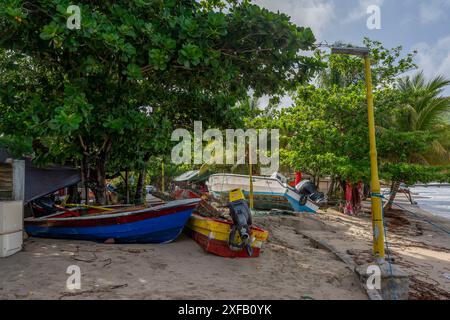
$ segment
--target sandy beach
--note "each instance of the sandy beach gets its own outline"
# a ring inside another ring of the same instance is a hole
[[[369,299],[352,268],[371,261],[371,222],[368,210],[369,203],[365,203],[367,212],[357,217],[344,215],[332,209],[321,212],[317,215],[301,214],[294,216],[264,216],[255,218],[255,224],[266,228],[271,234],[260,257],[255,259],[227,259],[205,253],[193,240],[182,234],[174,243],[162,245],[133,245],[101,244],[90,242],[30,238],[25,241],[23,251],[0,261],[0,299]],[[450,230],[450,221],[428,214],[414,206],[409,207],[419,215],[420,219],[400,211],[395,211],[386,217],[388,229],[388,240],[392,261],[411,275],[410,299],[450,299],[450,242],[447,234],[436,229],[421,219],[426,218]],[[81,268],[81,290],[66,290],[67,269],[72,264]]]
[[[0,299],[366,299],[365,293],[361,290],[357,277],[328,251],[314,248],[307,239],[293,232],[278,238],[279,231],[274,229],[272,239],[259,259],[226,259],[205,253],[194,241],[183,235],[173,243],[162,245],[112,245],[60,240],[38,239],[28,239],[25,243],[25,250],[7,259],[0,260]],[[67,266],[76,264],[81,268],[81,290],[71,292],[66,290]]]

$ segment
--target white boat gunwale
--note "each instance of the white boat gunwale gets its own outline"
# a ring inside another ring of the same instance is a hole
[[[31,217],[24,219],[24,221],[32,222],[35,221],[43,221],[47,220],[58,221],[84,220],[113,218],[132,215],[147,212],[158,211],[162,209],[169,209],[173,207],[185,205],[189,205],[200,202],[202,199],[184,199],[182,200],[177,200],[164,204],[153,207],[147,207],[140,210],[131,211],[127,211],[109,214],[106,212],[102,214],[95,214],[83,216],[75,217],[51,218],[57,215],[62,214],[67,211],[63,211],[50,215],[37,218]]]

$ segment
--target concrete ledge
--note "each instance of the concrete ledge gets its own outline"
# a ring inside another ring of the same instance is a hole
[[[358,266],[353,260],[351,256],[338,250],[333,246],[321,240],[317,239],[309,233],[304,231],[299,231],[299,233],[308,238],[314,247],[330,251],[332,253],[340,260],[345,263],[347,267],[359,277],[362,288],[365,290],[370,300],[407,300],[409,295],[409,275],[407,274],[397,266],[386,263],[379,265],[381,273],[381,290],[369,289],[366,284],[370,274],[367,274],[367,268],[371,265],[378,265],[376,264],[369,264]]]
[[[381,287],[380,290],[373,289],[368,291],[379,291],[384,300],[408,300],[409,294],[409,275],[402,270],[402,269],[395,265],[386,262],[382,264],[367,264],[359,266],[354,271],[360,276],[361,282],[366,283],[370,275],[367,271],[370,266],[378,266],[381,273],[380,275],[381,279],[380,283]]]

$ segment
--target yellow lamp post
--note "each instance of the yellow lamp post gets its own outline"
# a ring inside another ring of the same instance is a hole
[[[340,47],[332,47],[331,49],[333,54],[346,54],[360,56],[364,58],[365,64],[365,75],[367,94],[368,116],[369,135],[370,147],[371,177],[371,200],[372,204],[371,206],[373,235],[373,250],[375,257],[379,263],[383,263],[385,258],[384,237],[385,239],[384,231],[382,211],[381,189],[379,181],[375,129],[374,106],[373,100],[371,68],[369,50],[368,48]]]

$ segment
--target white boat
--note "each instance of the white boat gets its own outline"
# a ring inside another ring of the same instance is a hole
[[[315,213],[319,207],[311,201],[298,193],[286,183],[286,178],[279,174],[275,174],[271,177],[253,176],[253,185],[254,203],[255,209],[266,210],[275,209],[289,210],[297,212],[311,212]],[[206,184],[210,193],[219,198],[227,199],[229,191],[240,188],[247,197],[250,190],[249,175],[225,174],[215,174],[210,176]]]

